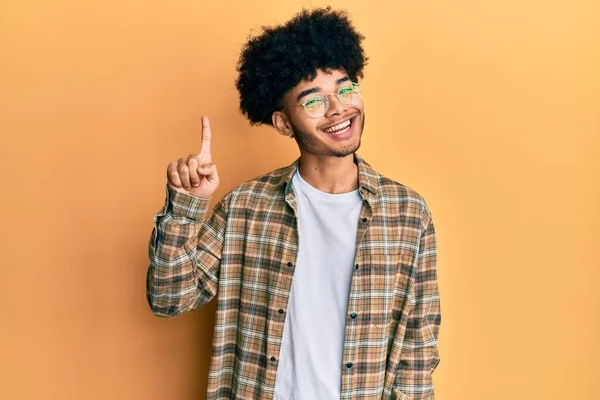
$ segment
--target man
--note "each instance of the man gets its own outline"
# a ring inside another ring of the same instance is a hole
[[[296,139],[301,155],[297,162],[240,185],[222,198],[207,217],[208,203],[220,181],[211,156],[211,131],[208,118],[202,117],[203,137],[201,152],[171,163],[167,170],[167,200],[163,209],[155,218],[155,226],[150,243],[150,265],[147,277],[148,300],[154,314],[169,318],[195,309],[216,297],[217,309],[207,399],[331,400],[336,399],[434,399],[432,374],[439,361],[437,341],[441,318],[436,272],[436,241],[432,217],[422,197],[414,191],[377,173],[357,154],[366,117],[357,78],[362,77],[366,59],[361,44],[363,37],[355,30],[345,13],[327,8],[302,12],[284,25],[270,28],[248,41],[239,60],[237,85],[242,111],[253,124],[270,124],[281,134]]]

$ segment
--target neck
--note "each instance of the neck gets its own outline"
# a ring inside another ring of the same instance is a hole
[[[302,154],[300,159],[299,172],[303,179],[312,186],[323,192],[333,194],[338,194],[347,193],[358,189],[358,168],[354,161],[354,155],[352,154],[341,158],[316,156],[308,154]]]

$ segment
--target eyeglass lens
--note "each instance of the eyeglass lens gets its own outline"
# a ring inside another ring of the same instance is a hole
[[[308,98],[304,103],[304,108],[310,116],[317,117],[323,116],[327,113],[329,106],[328,96],[322,93],[318,93]],[[360,87],[354,83],[350,82],[340,87],[336,95],[340,102],[345,105],[348,106],[356,105],[360,99]]]

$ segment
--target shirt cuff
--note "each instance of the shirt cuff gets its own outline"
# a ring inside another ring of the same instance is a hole
[[[179,192],[166,185],[168,204],[167,208],[171,211],[173,217],[185,217],[198,222],[203,219],[207,212],[210,201],[212,197],[207,199],[202,198],[188,194]]]

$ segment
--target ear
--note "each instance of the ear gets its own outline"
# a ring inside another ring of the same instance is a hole
[[[272,115],[272,123],[276,130],[281,134],[288,137],[293,138],[293,129],[288,117],[284,112],[280,111],[275,111]]]

